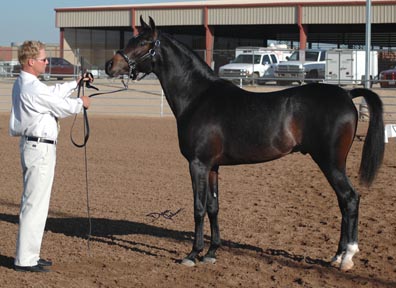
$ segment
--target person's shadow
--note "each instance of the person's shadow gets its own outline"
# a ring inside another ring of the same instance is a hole
[[[2,255],[0,255],[0,267],[5,267],[11,269],[13,269],[14,265],[14,258]]]

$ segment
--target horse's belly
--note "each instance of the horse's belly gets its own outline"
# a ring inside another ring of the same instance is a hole
[[[281,150],[277,148],[273,147],[265,147],[267,148],[259,147],[251,147],[250,149],[238,150],[233,151],[229,153],[225,152],[221,160],[221,165],[229,165],[246,164],[266,162],[274,160],[282,157],[292,152],[292,148],[285,150]]]

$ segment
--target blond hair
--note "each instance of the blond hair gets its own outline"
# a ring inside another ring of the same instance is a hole
[[[39,56],[40,50],[45,49],[45,44],[39,41],[32,41],[28,40],[30,41],[26,41],[19,47],[18,54],[18,59],[20,63],[22,66],[26,64],[29,59],[33,59]]]

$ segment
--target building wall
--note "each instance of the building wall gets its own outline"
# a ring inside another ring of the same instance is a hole
[[[366,0],[349,1],[339,0],[316,1],[312,0],[289,1],[275,0],[268,2],[248,0],[241,3],[231,0],[225,1],[186,2],[167,4],[151,4],[99,7],[63,8],[56,9],[56,26],[64,31],[64,46],[69,47],[79,55],[84,56],[88,65],[100,66],[129,40],[140,23],[140,16],[147,20],[149,16],[155,19],[156,25],[163,31],[170,33],[193,49],[206,49],[206,53],[212,53],[205,46],[205,25],[210,26],[214,32],[214,49],[230,49],[244,45],[265,46],[268,40],[279,40],[293,48],[298,48],[300,25],[304,25],[307,32],[308,47],[312,47],[314,41],[321,41],[338,44],[345,43],[349,46],[364,44],[364,33]],[[372,22],[375,26],[372,35],[373,41],[380,47],[396,47],[396,6],[393,1],[372,0]]]
[[[68,27],[129,27],[132,22],[131,16],[131,11],[127,9],[123,10],[114,10],[108,11],[104,10],[96,11],[72,11],[56,12],[56,26],[65,28]]]

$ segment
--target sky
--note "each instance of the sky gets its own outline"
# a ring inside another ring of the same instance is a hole
[[[7,0],[3,0],[0,5],[1,9],[0,26],[0,46],[9,46],[13,43],[21,43],[26,40],[38,40],[45,43],[59,43],[59,28],[55,27],[55,8],[90,6],[137,4],[162,3],[169,2],[179,2],[183,0],[93,0]]]

